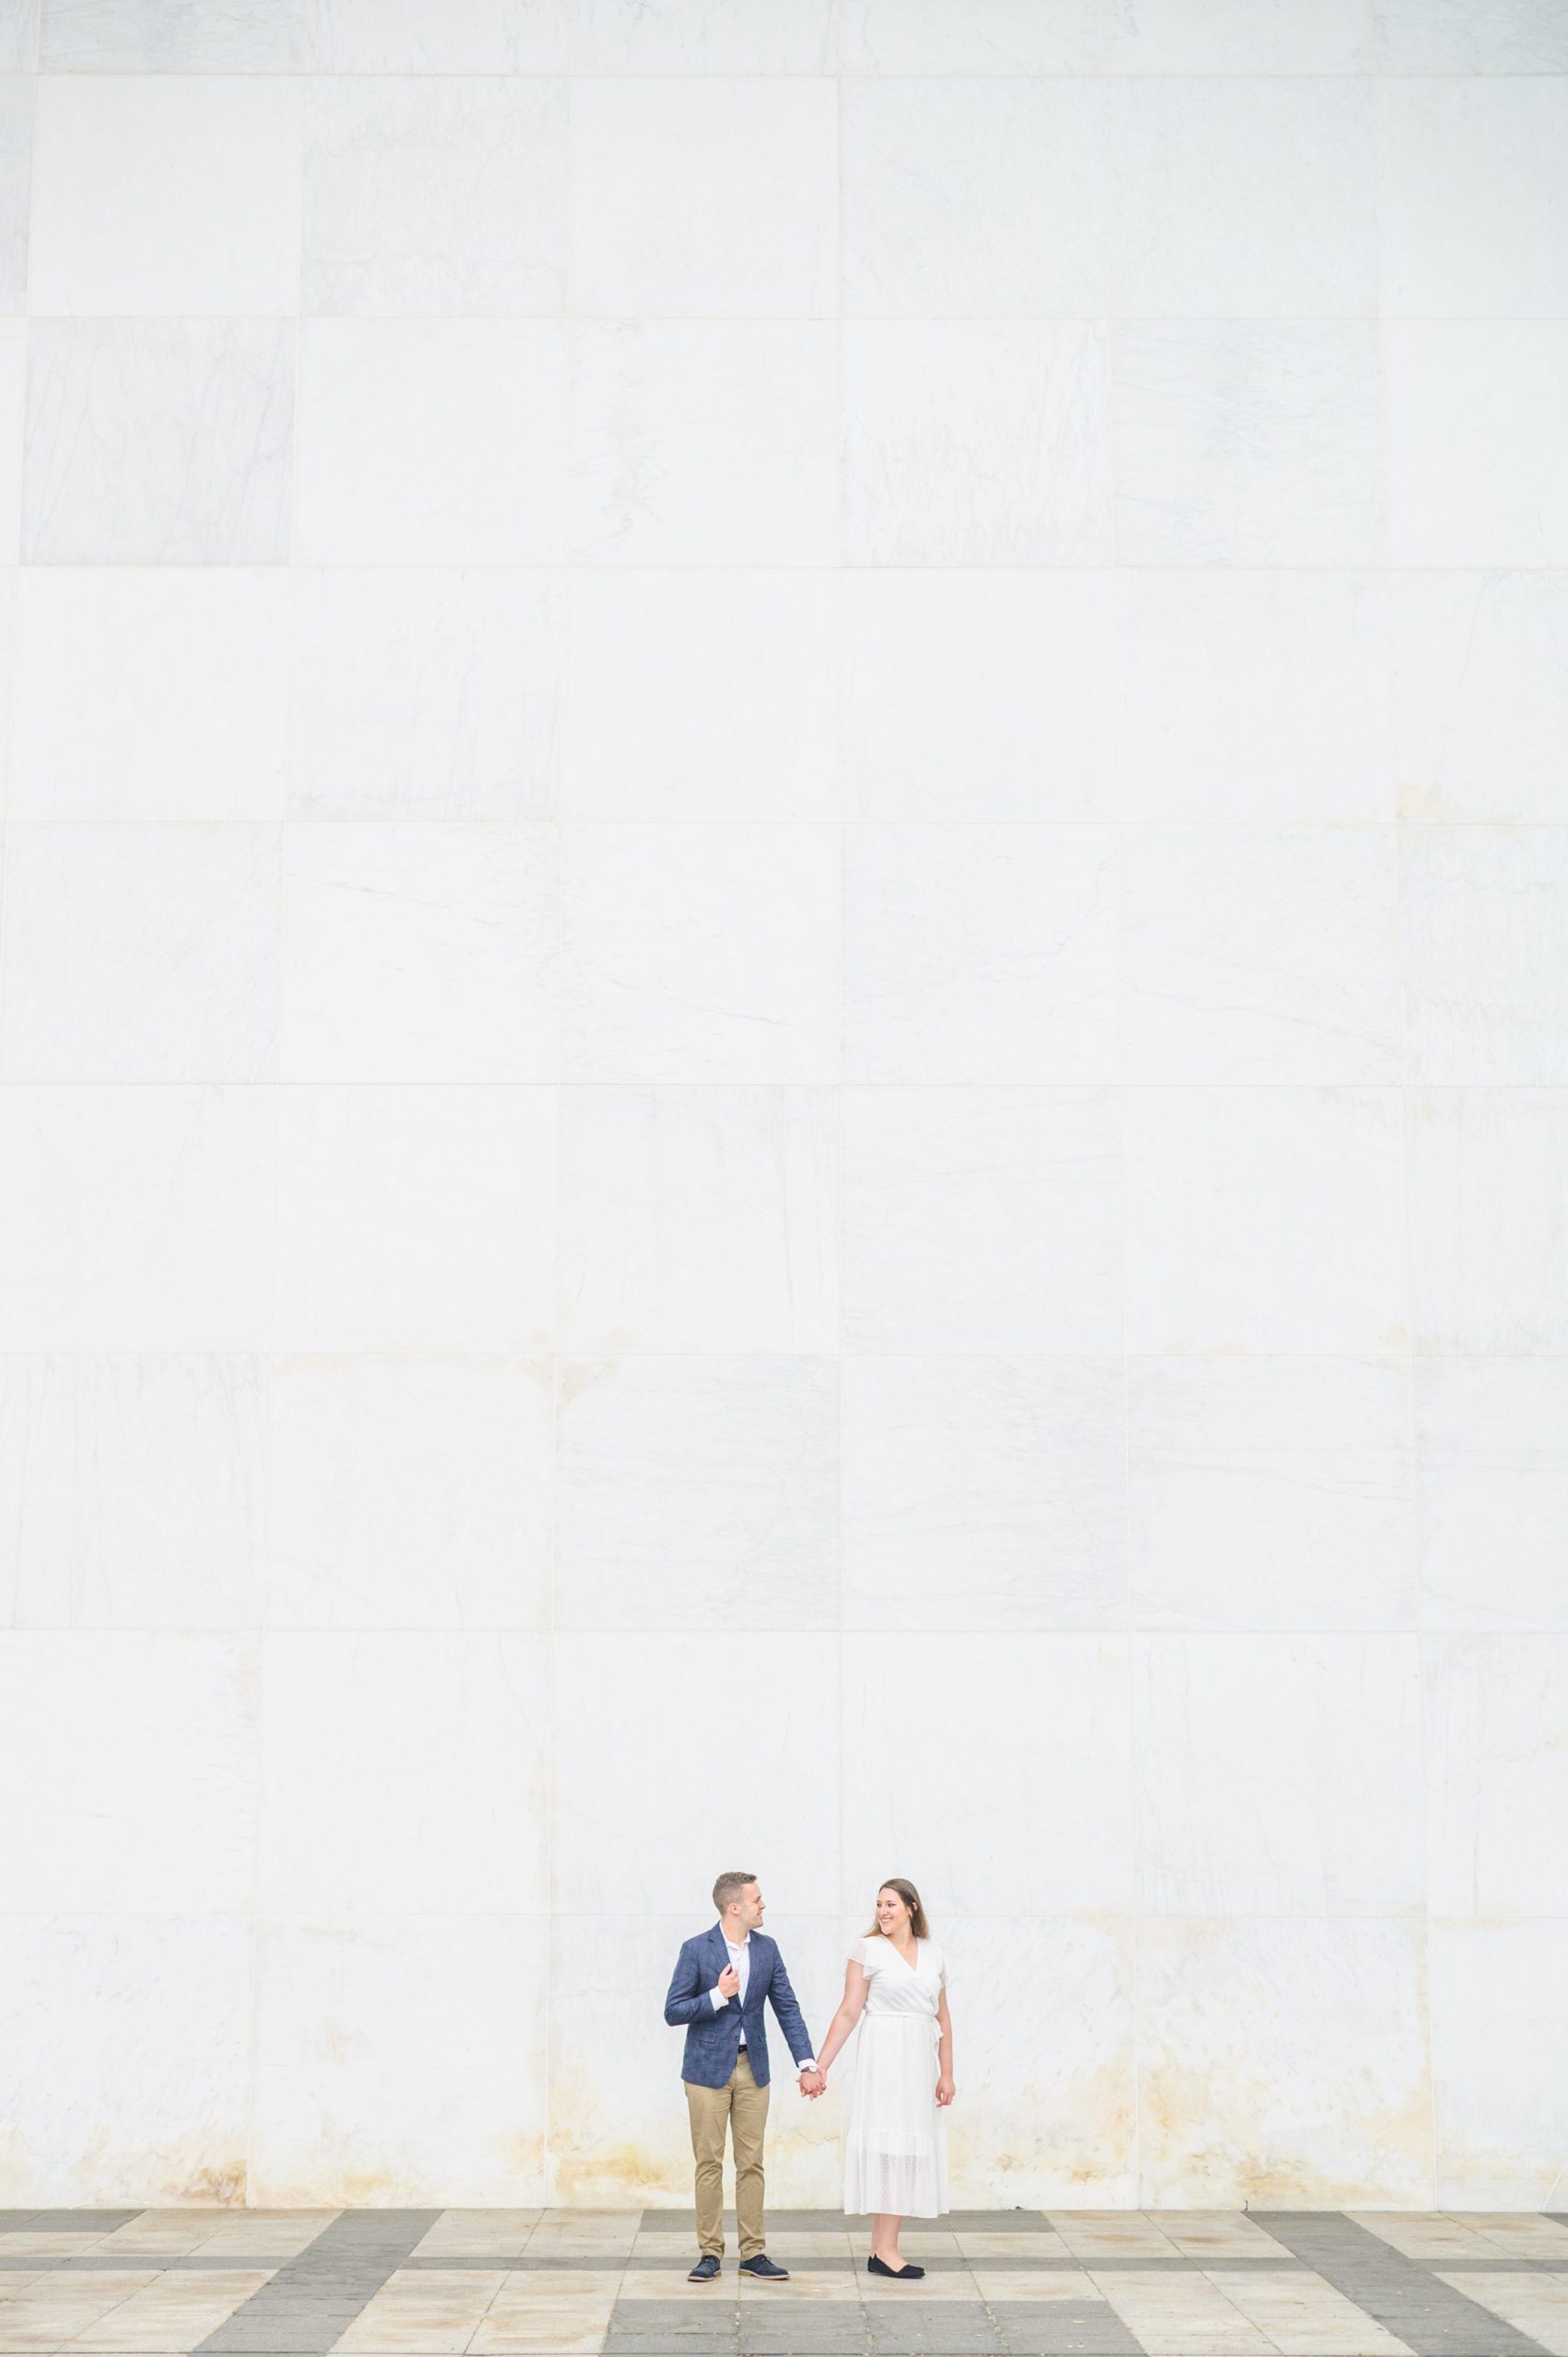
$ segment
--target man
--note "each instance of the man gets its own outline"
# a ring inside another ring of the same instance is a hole
[[[666,2023],[687,2029],[682,2066],[695,2164],[695,2200],[700,2256],[688,2280],[706,2282],[718,2277],[723,2251],[723,2167],[726,2122],[733,2141],[741,2271],[754,2278],[787,2281],[787,2270],[771,2260],[765,2253],[763,2142],[771,2082],[763,2005],[771,2001],[798,2068],[802,2095],[814,2097],[822,2092],[809,2038],[776,1944],[761,1933],[765,1904],[755,1875],[737,1871],[720,1874],[712,1891],[720,1920],[712,1929],[683,1942],[665,2003]]]

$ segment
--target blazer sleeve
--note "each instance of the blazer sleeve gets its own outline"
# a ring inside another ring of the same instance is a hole
[[[695,1945],[689,1942],[682,1945],[665,2003],[664,2016],[668,2026],[686,2026],[704,2012],[712,2014],[713,2009]]]
[[[814,2056],[814,2049],[786,1971],[781,1952],[775,1948],[768,1991],[768,1996],[782,2027],[793,2057],[798,2064],[804,2064]]]

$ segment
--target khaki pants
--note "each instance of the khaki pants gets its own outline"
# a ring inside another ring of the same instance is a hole
[[[695,2169],[695,2200],[699,2251],[723,2257],[723,2169],[726,2121],[732,2137],[736,2173],[736,2203],[741,2259],[753,2258],[765,2250],[763,2144],[770,2088],[756,2085],[747,2051],[740,2050],[734,2073],[726,2087],[712,2088],[686,2083]]]

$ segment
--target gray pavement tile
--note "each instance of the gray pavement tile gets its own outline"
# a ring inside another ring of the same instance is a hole
[[[1101,2301],[1062,2300],[1038,2304],[1030,2302],[996,2302],[991,2310],[1009,2357],[1142,2357],[1142,2345],[1114,2311]]]

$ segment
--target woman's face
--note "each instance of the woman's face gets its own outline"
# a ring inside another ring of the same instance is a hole
[[[878,1893],[876,1913],[879,1929],[884,1935],[896,1938],[907,1929],[911,1922],[911,1911],[899,1893],[888,1886]]]

